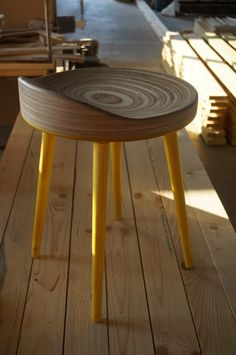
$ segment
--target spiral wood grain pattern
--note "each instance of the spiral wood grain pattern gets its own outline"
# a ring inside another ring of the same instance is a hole
[[[19,87],[22,116],[32,125],[48,132],[74,138],[96,141],[119,141],[143,139],[158,136],[182,128],[193,119],[196,112],[197,98],[196,90],[189,84],[182,80],[166,75],[140,70],[117,68],[90,68],[53,74],[35,79],[19,79]]]

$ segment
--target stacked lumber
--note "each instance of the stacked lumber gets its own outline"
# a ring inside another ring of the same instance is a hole
[[[236,15],[236,4],[234,0],[176,0],[175,3],[176,12],[180,14],[184,14],[188,13],[193,14],[201,14],[205,16],[217,15],[220,16],[232,15],[232,14]]]
[[[37,31],[30,29],[25,28],[21,29],[9,29],[0,31],[0,76],[8,77],[21,75],[30,76],[36,76],[45,74],[54,69],[54,64],[48,57],[47,47],[41,43]]]
[[[86,62],[99,62],[96,56],[98,48],[98,42],[90,39],[84,39],[73,41],[68,41],[63,35],[53,32],[50,33],[50,37],[51,47],[50,45],[51,60],[49,56],[48,36],[45,30],[32,30],[25,29],[21,30],[15,31],[6,30],[0,32],[0,76],[10,76],[21,75],[34,76],[46,74],[47,72],[55,69],[55,62],[62,63],[70,61],[74,63],[84,64]]]
[[[225,40],[221,38],[217,38],[216,35],[210,34],[205,34],[204,37],[207,41],[200,37],[195,34],[185,34],[184,36],[200,58],[202,59],[209,70],[217,79],[221,84],[225,90],[228,94],[229,99],[229,103],[225,128],[229,142],[234,146],[236,143],[236,74],[235,70],[236,51],[225,42],[224,43],[221,48],[220,43]],[[233,51],[232,56],[229,55],[230,51],[227,51],[227,45]],[[231,63],[231,66],[227,65]],[[210,47],[208,43],[211,45]]]
[[[194,23],[193,32],[201,36],[208,32],[212,32],[217,34],[226,33],[236,33],[236,20],[235,18],[225,17],[221,18],[217,17],[210,17],[204,18],[200,17],[196,19],[195,18]]]
[[[230,33],[222,33],[224,34],[220,34],[220,37],[224,39],[229,45],[235,49],[236,49],[236,34],[234,35]]]
[[[223,145],[227,144],[226,138],[225,123],[226,113],[228,106],[228,97],[225,91],[209,71],[195,52],[183,37],[181,34],[168,32],[164,38],[163,57],[163,63],[168,72],[181,78],[189,82],[197,89],[199,96],[199,101],[197,117],[194,121],[207,144],[212,145]]]

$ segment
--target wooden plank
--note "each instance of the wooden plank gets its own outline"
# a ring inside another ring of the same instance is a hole
[[[108,217],[111,221],[111,229],[108,225],[107,240],[106,262],[107,276],[108,304],[109,324],[109,342],[111,354],[131,354],[142,355],[146,353],[151,355],[156,353],[154,347],[145,290],[145,286],[142,273],[142,268],[137,237],[137,233],[135,224],[126,164],[123,158],[122,175],[122,219],[118,221],[114,221],[114,213],[111,199],[108,213]],[[142,334],[140,337],[140,329],[142,329]]]
[[[170,48],[169,55],[167,50],[164,54],[171,56],[166,60],[171,67],[173,61],[174,74],[184,79],[192,84],[198,90],[199,98],[197,115],[194,121],[198,131],[202,131],[202,126],[205,126],[207,121],[219,117],[223,119],[225,112],[223,112],[227,107],[227,95],[217,81],[202,62],[201,60],[183,37],[178,33],[170,33],[165,36],[165,40]],[[212,144],[214,139],[218,136],[215,133],[214,138],[208,136],[205,131],[203,135],[206,142]],[[227,144],[226,139],[218,138],[214,143],[218,145]],[[189,36],[189,33],[184,35]],[[219,107],[217,106],[219,101]],[[221,128],[224,129],[223,125]]]
[[[235,71],[236,67],[236,51],[227,43],[221,38],[216,35],[217,34],[211,33],[206,33],[205,32],[204,37],[212,48],[224,59],[226,63],[228,63]]]
[[[208,18],[204,18],[200,17],[194,20],[193,32],[200,36],[204,35],[204,33],[208,32],[212,32],[216,33],[220,35],[224,33],[235,33],[236,31],[236,27],[231,24],[231,25],[225,23],[225,21],[221,18],[217,18],[213,21]]]
[[[176,4],[176,9],[177,13],[184,14],[193,14],[206,15],[210,16],[211,15],[215,15],[224,16],[230,14],[235,15],[236,13],[236,7],[235,3],[231,3],[227,1],[221,2],[223,3],[213,2],[209,2],[208,0],[199,2],[189,2],[181,0],[182,1],[178,0]]]
[[[210,98],[217,97],[222,98],[227,96],[222,88],[212,76],[193,50],[180,34],[170,34],[170,40],[172,48],[173,54],[173,60],[176,66],[179,66],[179,75],[184,79],[188,81],[194,85],[200,93],[203,93]]]
[[[13,207],[10,214],[3,242],[1,246],[1,283],[1,300],[0,305],[1,321],[0,336],[1,352],[4,354],[16,354],[19,333],[24,310],[25,298],[27,293],[29,277],[32,263],[31,256],[32,223],[34,210],[35,196],[35,189],[37,177],[38,153],[40,141],[39,136],[34,136],[32,143],[29,150],[23,172],[19,184]],[[16,153],[13,161],[17,160],[16,156],[21,153]],[[3,193],[7,194],[5,188]],[[10,180],[10,175],[7,176]]]
[[[37,32],[35,30],[24,28],[26,29],[21,29],[13,31],[0,32],[0,39],[2,40],[6,39],[10,37],[14,37],[23,36],[21,37],[30,36],[37,36]]]
[[[157,353],[183,354],[198,353],[199,351],[198,343],[191,317],[178,266],[173,248],[164,210],[160,197],[151,162],[145,142],[131,143],[126,143],[127,159],[135,213],[143,267],[148,300],[155,344],[155,349]],[[176,327],[177,323],[182,325]]]
[[[14,127],[11,134],[4,152],[1,158],[0,165],[0,199],[1,203],[0,224],[0,244],[1,244],[8,221],[8,218],[13,205],[19,182],[24,167],[24,163],[26,158],[29,147],[31,141],[33,129],[22,119],[20,114],[19,114]],[[17,156],[17,160],[13,158]]]
[[[65,313],[69,249],[70,245],[70,237],[74,174],[75,160],[75,142],[58,138],[56,146],[56,152],[53,166],[47,213],[40,258],[34,260],[32,268],[23,321],[19,341],[18,354],[58,354],[62,353],[63,345],[64,321]]]
[[[0,57],[3,57],[2,60],[5,57],[12,56],[17,56],[41,54],[46,54],[48,49],[44,46],[42,46],[38,45],[40,46],[29,47],[25,46],[17,47],[11,46],[13,47],[3,47],[5,48],[0,47]],[[60,45],[56,45],[52,46],[52,50],[53,52],[67,50],[75,51],[82,48],[81,47],[81,46],[83,42],[82,41],[80,42],[66,42]]]
[[[204,61],[208,67],[219,78],[220,82],[224,85],[225,89],[231,93],[234,98],[236,98],[236,88],[235,86],[236,74],[233,69],[229,67],[226,63],[224,63],[220,57],[214,50],[210,48],[204,40],[196,36],[190,34],[185,36],[192,47],[196,50],[198,54]]]
[[[91,217],[92,161],[91,143],[85,142],[78,142],[78,153],[76,163],[76,175],[74,191],[73,212],[70,261],[66,316],[65,345],[64,354],[70,355],[73,354],[79,354],[88,355],[92,354],[103,355],[108,355],[108,340],[106,302],[106,298],[105,285],[103,292],[103,297],[102,322],[93,324],[91,318],[91,293],[92,263],[91,248],[92,244],[91,237]]]
[[[228,33],[224,34],[221,34],[221,37],[235,49],[236,49],[236,36],[232,34]]]
[[[193,34],[186,34],[185,36],[192,47],[198,54],[201,59],[205,62],[207,66],[211,71],[218,79],[222,85],[229,94],[230,100],[235,103],[236,97],[236,88],[235,84],[236,80],[236,74],[234,70],[228,66],[214,50],[201,38]],[[230,144],[233,144],[232,140]],[[230,137],[230,135],[227,136]],[[227,130],[227,125],[226,128]]]
[[[40,54],[21,55],[3,56],[0,55],[0,63],[4,62],[13,63],[17,62],[18,63],[34,63],[37,65],[38,62],[45,62],[47,59],[47,54],[42,54],[38,53]],[[6,71],[3,71],[3,75],[4,73]],[[41,70],[40,70],[41,73],[43,71]],[[39,72],[39,70],[37,71]],[[44,71],[45,73],[45,70]]]
[[[183,78],[188,81],[197,88],[199,96],[198,108],[197,115],[194,121],[196,129],[199,133],[202,132],[202,136],[207,144],[212,145],[226,145],[227,141],[225,137],[219,137],[218,131],[219,127],[225,135],[226,128],[224,124],[229,103],[229,100],[226,93],[222,88],[197,55],[179,33],[170,33],[165,36],[165,40],[170,49],[165,51],[164,55],[170,57],[165,59],[168,63],[167,67],[172,66],[173,74]],[[183,35],[187,38],[196,35],[192,34],[186,33]],[[208,125],[208,121],[210,121],[211,130],[204,128],[210,126]],[[225,96],[221,96],[220,92],[223,92]]]
[[[235,246],[236,242],[235,233],[220,202],[212,185],[209,180],[203,167],[184,131],[179,134],[185,184],[187,188],[187,200],[189,221],[195,268],[190,271],[181,270],[188,298],[203,354],[234,354],[236,350],[236,341],[235,336],[236,332],[235,313],[236,300],[235,277]],[[168,173],[164,164],[165,158],[162,144],[156,139],[149,142],[153,165],[157,176],[163,202],[171,232],[174,237],[174,242],[178,257],[182,260],[179,243],[177,236],[172,193],[168,178]]]
[[[2,63],[1,61],[0,66],[0,76],[4,77],[23,76],[38,76],[46,74],[49,71],[54,70],[54,63],[19,63],[13,62],[15,63]]]
[[[13,70],[23,70],[37,70],[47,70],[51,69],[51,71],[54,67],[54,63],[0,63],[0,69],[1,71],[8,70],[8,71]]]
[[[191,202],[194,206],[201,227],[217,268],[221,281],[225,289],[229,303],[234,314],[235,317],[236,313],[236,276],[234,272],[236,264],[235,258],[236,246],[236,234],[231,225],[223,206],[198,157],[192,160],[195,155],[195,153],[191,143],[184,134],[180,138],[180,147],[182,156],[185,163],[183,167],[184,171],[186,187],[187,187]],[[194,193],[198,189],[206,192],[199,198],[198,194]],[[186,149],[189,149],[189,154],[187,158]],[[204,205],[204,209],[200,207]],[[190,172],[194,174],[191,176]]]
[[[20,69],[12,70],[2,70],[0,69],[0,77],[6,77],[25,76],[30,77],[41,76],[47,74],[50,69],[49,70],[45,69],[37,69],[37,63],[35,63],[36,67],[35,69],[29,70]],[[0,64],[0,68],[1,68],[1,62]]]
[[[40,46],[42,47],[39,46],[35,47],[3,47],[5,48],[0,47],[0,57],[9,56],[18,56],[22,55],[39,54],[46,54],[47,50],[46,47]]]

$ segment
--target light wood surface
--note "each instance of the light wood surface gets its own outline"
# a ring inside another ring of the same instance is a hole
[[[190,354],[198,351],[198,345],[195,338],[195,333],[185,296],[179,286],[181,282],[180,270],[176,262],[176,258],[168,225],[165,218],[163,204],[159,192],[159,183],[163,176],[162,172],[155,177],[146,142],[133,142],[126,144],[127,165],[129,170],[130,184],[139,240],[141,256],[149,306],[156,352],[168,349],[171,354]],[[176,327],[175,319],[181,319],[181,327]],[[169,218],[174,220],[174,213],[172,209]],[[167,346],[169,338],[173,339],[171,345]],[[162,149],[163,157],[165,161],[165,154]],[[169,182],[169,176],[165,177]],[[159,144],[161,144],[160,139],[158,139]],[[162,162],[166,165],[166,161]]]
[[[168,311],[174,309],[174,311],[160,314],[156,306],[150,307],[150,318],[158,320],[154,325],[157,331],[156,336],[158,342],[164,346],[152,350],[147,346],[146,354],[165,354],[176,355],[175,347],[172,343],[172,334],[175,342],[177,332],[182,340],[181,328],[182,324],[182,312],[178,313],[179,303],[172,303],[172,281],[175,293],[186,294],[187,300],[191,299],[195,306],[191,307],[193,320],[196,332],[196,339],[199,343],[200,349],[193,347],[196,354],[210,355],[235,354],[235,340],[230,329],[228,334],[227,324],[232,325],[228,311],[225,313],[225,301],[228,297],[227,288],[222,293],[222,285],[217,274],[221,267],[213,261],[214,256],[210,255],[213,247],[228,268],[228,285],[236,286],[235,273],[235,255],[227,254],[231,248],[231,242],[228,238],[230,224],[227,217],[219,206],[220,202],[218,197],[212,199],[214,190],[204,169],[186,135],[180,135],[182,149],[183,163],[188,159],[188,165],[183,164],[185,175],[188,179],[187,190],[195,199],[188,200],[191,224],[198,226],[196,230],[191,228],[191,234],[194,239],[194,253],[198,247],[197,257],[194,261],[199,261],[201,267],[191,271],[191,275],[186,271],[182,284],[171,277],[169,281],[159,277],[152,278],[152,274],[156,274],[156,266],[160,261],[158,248],[152,248],[152,242],[156,245],[164,244],[162,250],[167,250],[169,243],[167,238],[161,235],[161,230],[165,230],[164,234],[169,236],[169,228],[171,222],[171,231],[175,231],[176,226],[173,209],[173,200],[162,198],[165,202],[161,211],[161,219],[163,223],[159,229],[154,220],[149,220],[150,232],[147,239],[145,235],[147,223],[143,223],[142,244],[139,251],[144,255],[143,247],[151,251],[152,258],[147,251],[147,263],[154,259],[155,263],[153,269],[145,268],[143,275],[145,282],[151,279],[151,287],[155,291],[151,296],[137,281],[136,264],[132,261],[134,248],[125,249],[128,242],[131,246],[131,238],[130,233],[127,234],[125,229],[119,230],[119,226],[109,224],[108,229],[114,228],[115,237],[119,232],[121,236],[118,241],[114,238],[110,238],[109,231],[109,242],[116,243],[116,253],[109,255],[115,263],[119,265],[119,255],[123,255],[125,265],[132,263],[134,267],[128,275],[133,278],[132,285],[134,289],[126,295],[127,305],[137,304],[142,305],[151,303],[150,297]],[[86,142],[80,142],[76,164],[74,204],[73,217],[71,223],[73,227],[72,242],[70,247],[68,292],[67,305],[64,309],[66,321],[63,326],[66,335],[64,353],[68,355],[88,354],[105,355],[115,353],[120,354],[119,349],[134,349],[135,345],[154,335],[146,333],[150,323],[146,322],[145,309],[136,307],[135,312],[129,315],[129,319],[122,317],[119,306],[121,302],[116,302],[111,295],[120,296],[121,292],[115,285],[128,284],[125,266],[120,272],[116,267],[117,276],[114,281],[104,288],[108,297],[108,302],[113,303],[113,308],[109,307],[108,312],[104,311],[104,322],[93,327],[90,320],[90,306],[91,300],[90,296],[91,238],[91,145]],[[17,354],[16,341],[21,347],[21,330],[19,326],[22,318],[22,314],[17,306],[20,302],[24,302],[26,313],[28,305],[24,289],[26,283],[22,283],[22,271],[18,264],[18,256],[26,246],[22,239],[26,232],[25,227],[20,234],[18,224],[21,219],[22,202],[26,212],[31,211],[32,206],[26,196],[22,194],[22,189],[17,189],[16,202],[20,193],[22,197],[21,205],[8,212],[8,216],[13,212],[15,216],[6,222],[15,226],[5,234],[4,244],[14,249],[17,240],[16,259],[10,253],[3,253],[4,249],[1,244],[0,304],[1,320],[0,333],[4,332],[1,342],[1,353],[8,347],[5,354]],[[130,159],[127,172],[138,185],[138,190],[142,189],[144,198],[137,194],[135,198],[136,202],[135,213],[142,217],[142,210],[146,215],[155,216],[158,212],[153,210],[159,207],[159,198],[153,200],[154,196],[142,184],[142,175],[149,176],[150,171],[146,174],[145,167],[140,164],[139,154],[142,149],[138,149],[139,144],[143,146],[143,142],[131,144],[129,152]],[[18,136],[18,142],[12,147],[13,153],[5,151],[4,155],[8,157],[8,164],[13,170],[6,170],[5,181],[9,180],[9,184],[1,189],[1,195],[7,200],[15,185],[10,183],[14,166],[19,163],[19,156],[24,155],[20,144],[25,145],[26,138],[23,131]],[[162,191],[162,196],[170,190],[167,174],[163,169],[166,165],[163,149],[156,162],[152,161],[151,166],[156,169],[157,181]],[[30,180],[36,169],[36,165],[31,166],[29,160],[21,159],[21,168],[28,167],[30,173],[24,176],[27,195],[31,190]],[[50,327],[50,323],[45,322],[45,334],[49,333],[54,341],[59,332],[60,322],[57,327]],[[122,8],[122,16],[126,9],[131,9],[135,7],[116,1],[101,1],[101,3],[111,4]],[[38,330],[38,325],[33,321],[29,327],[27,335],[34,340]],[[132,214],[127,204],[129,211],[126,215],[122,227],[130,226],[135,224],[135,220],[129,218]],[[169,292],[170,298],[163,299],[160,285],[170,284]],[[215,245],[208,246],[205,242],[198,242],[204,240],[203,230],[206,237],[210,232]],[[35,300],[43,294],[39,287],[34,287],[30,295]],[[45,248],[51,251],[50,239],[50,231],[47,227],[45,237]],[[44,293],[44,305],[49,297],[56,305],[57,297],[50,298],[50,293],[47,288]],[[12,278],[4,278],[6,265],[8,269],[15,269]],[[59,161],[54,166],[55,171],[64,169],[65,160]],[[56,352],[58,343],[56,340],[49,344],[50,353]],[[216,227],[211,218],[221,221],[220,236],[217,231]],[[17,291],[5,292],[16,279],[17,285]],[[124,62],[124,51],[115,51],[116,61],[122,58]],[[14,321],[6,328],[2,327],[7,323],[8,311]],[[180,252],[177,236],[175,232],[175,252]],[[133,235],[132,246],[138,236],[137,231],[132,228]],[[183,341],[189,345],[185,349],[191,349],[191,337]],[[228,239],[223,250],[217,243]],[[29,149],[31,157],[37,154],[39,145],[36,150]],[[134,170],[132,169],[130,163],[133,158],[137,162]],[[32,224],[32,214],[27,213],[27,222]],[[200,202],[204,196],[206,205],[211,207],[210,211]],[[190,350],[180,352],[180,355],[190,355]],[[218,162],[219,153],[215,150],[214,158]],[[18,292],[18,280],[21,280],[21,293]],[[143,162],[149,161],[150,156],[145,154]],[[233,183],[233,171],[227,181]],[[38,265],[40,269],[45,260],[41,259]],[[114,323],[113,314],[118,317],[119,321]],[[31,233],[27,233],[27,239],[30,244]],[[153,150],[159,152],[160,146],[156,145]],[[27,256],[30,252],[30,245],[27,243]],[[197,186],[206,186],[209,188],[201,190]],[[61,248],[57,250],[63,257],[64,253]],[[164,275],[163,267],[160,267],[160,275]],[[177,349],[184,349],[178,341]],[[225,176],[220,180],[225,187]],[[113,22],[107,20],[107,25],[113,26]],[[106,33],[115,34],[112,30],[108,31],[106,26]],[[119,45],[119,40],[114,40],[115,46]],[[170,218],[166,224],[166,212]],[[154,48],[157,41],[151,42]],[[127,39],[131,33],[126,31]],[[54,263],[50,255],[50,264]],[[164,322],[158,322],[161,316]],[[143,293],[148,297],[143,300]],[[159,69],[161,67],[160,63],[156,63]],[[58,139],[59,149],[60,153],[60,139]],[[14,240],[10,245],[8,239]],[[37,347],[43,346],[40,341]],[[92,0],[90,7],[94,9]],[[131,322],[132,316],[137,317]],[[218,168],[224,170],[224,165]],[[140,225],[144,219],[139,219]],[[27,273],[27,268],[24,268],[24,273]],[[168,325],[174,324],[174,329]],[[63,348],[58,353],[63,354]],[[147,188],[154,186],[150,183]],[[42,323],[40,319],[40,333]],[[137,346],[131,354],[136,352]],[[233,147],[227,147],[232,148],[231,152],[233,156]],[[197,200],[199,205],[194,206]],[[63,236],[68,240],[68,235]],[[170,260],[175,260],[174,255]],[[135,337],[140,339],[135,342]],[[132,196],[126,196],[127,200]],[[167,232],[164,226],[168,226]],[[123,49],[128,47],[119,46]],[[149,195],[152,199],[150,204]],[[1,215],[3,210],[1,204]],[[213,301],[215,306],[211,307]],[[157,234],[152,233],[153,229]],[[137,65],[136,57],[134,61]],[[63,172],[61,176],[66,176]],[[55,187],[57,192],[59,187]],[[146,179],[145,184],[149,183]],[[136,190],[133,186],[132,191]]]
[[[232,228],[211,183],[202,165],[185,133],[180,132],[180,151],[184,158],[183,163],[184,180],[186,188],[186,200],[188,207],[188,213],[193,246],[194,263],[195,267],[192,271],[185,271],[181,269],[184,282],[186,286],[186,293],[198,336],[201,349],[203,354],[234,354],[236,348],[235,339],[235,321],[231,306],[228,302],[228,295],[230,295],[235,284],[233,273],[235,262],[233,255],[233,251],[231,255],[230,249],[235,250],[235,233]],[[153,140],[149,142],[152,160],[158,180],[164,209],[168,211],[167,218],[168,223],[174,242],[175,248],[179,259],[180,251],[179,241],[176,231],[176,225],[173,215],[174,210],[173,199],[168,179],[168,173],[164,163],[165,158],[163,148],[159,140]],[[225,238],[220,233],[222,227],[227,236],[232,242],[228,242],[228,247],[222,247],[221,244]],[[231,285],[231,289],[228,289],[225,294],[225,286],[222,285],[222,276],[227,278],[226,284]],[[222,267],[222,262],[227,264],[231,270],[231,274]],[[215,258],[220,258],[220,263],[214,266]],[[212,324],[219,324],[214,328]],[[220,271],[220,278],[218,274]]]
[[[19,113],[15,126],[11,134],[11,139],[12,140],[8,141],[7,148],[1,158],[0,175],[0,184],[1,190],[0,197],[2,209],[0,215],[0,242],[2,240],[8,219],[9,213],[11,209],[14,202],[15,196],[21,176],[24,163],[27,152],[29,148],[32,137],[33,130],[22,118]],[[16,156],[16,154],[18,158],[16,162],[12,165],[12,157]]]
[[[115,354],[134,354],[141,355],[145,353],[153,354],[153,340],[151,335],[152,327],[149,321],[149,311],[148,306],[144,299],[145,292],[142,268],[142,263],[140,257],[139,243],[137,238],[136,223],[130,189],[130,177],[127,172],[127,167],[126,154],[123,154],[123,147],[122,150],[122,212],[123,218],[114,223],[112,196],[112,187],[110,187],[109,195],[108,222],[106,257],[106,271],[107,289],[110,289],[108,300],[108,312],[111,326],[109,331],[110,341],[110,353]],[[139,335],[142,328],[142,336]],[[139,289],[139,294],[135,291]]]
[[[1,351],[4,354],[12,354],[16,352],[17,346],[17,339],[21,326],[22,318],[24,313],[25,301],[25,297],[27,297],[28,283],[31,270],[32,261],[29,253],[32,233],[32,225],[31,221],[33,217],[35,196],[34,195],[34,189],[37,179],[37,152],[39,148],[40,141],[40,137],[34,137],[28,151],[27,149],[24,153],[24,159],[21,163],[22,173],[17,190],[13,206],[10,213],[11,217],[8,219],[4,236],[4,241],[2,245],[1,252],[2,257],[1,280],[5,280],[1,285],[1,307],[0,311],[2,320],[0,335]],[[14,262],[9,264],[9,260],[14,260]],[[25,204],[26,208],[21,208]],[[18,156],[17,152],[14,156]],[[18,151],[21,148],[17,147]],[[13,156],[11,160],[13,163]]]
[[[136,140],[158,136],[182,128],[195,117],[197,102],[197,94],[195,89],[189,84],[180,79],[165,75],[140,70],[109,68],[92,68],[53,74],[32,80],[20,78],[19,83],[20,104],[23,117],[33,126],[46,132],[71,138],[94,141],[119,141]]]
[[[21,342],[18,350],[18,354],[37,354],[48,353],[56,355],[60,353],[63,345],[64,318],[67,294],[66,295],[67,283],[71,221],[73,194],[73,186],[75,162],[75,142],[66,140],[60,140],[60,146],[56,145],[54,165],[54,173],[52,177],[52,188],[49,195],[47,214],[47,222],[45,226],[45,235],[46,237],[42,243],[41,259],[33,263],[30,275],[30,280],[27,295],[27,310],[25,311],[21,329]],[[31,333],[31,328],[37,329],[33,336]],[[39,155],[35,152],[35,158]],[[34,168],[37,172],[36,164]]]
[[[215,72],[211,73],[204,64],[193,49],[180,33],[170,33],[165,36],[165,45],[163,49],[163,60],[166,68],[172,72],[172,74],[182,78],[193,84],[198,91],[199,97],[198,109],[196,118],[194,121],[196,128],[202,135],[207,144],[226,145],[226,133],[225,124],[226,112],[228,108],[228,99],[226,91],[221,86],[215,77]],[[191,34],[184,34],[185,38],[189,38],[197,35]],[[208,44],[204,42],[206,47],[213,51]]]
[[[86,355],[95,354],[108,355],[109,351],[108,342],[107,321],[108,317],[106,304],[107,300],[106,287],[105,282],[103,292],[104,293],[102,311],[103,321],[95,326],[91,321],[91,289],[92,267],[91,260],[92,256],[91,251],[91,216],[92,206],[91,202],[92,188],[92,145],[87,142],[78,142],[76,151],[75,170],[73,201],[73,212],[71,226],[71,238],[70,267],[69,267],[66,317],[65,344],[64,350],[66,355],[76,354],[80,353]]]
[[[234,70],[228,66],[214,50],[208,46],[206,42],[201,38],[192,34],[187,36],[186,37],[191,45],[196,51],[200,57],[203,59],[206,64],[212,71],[220,81],[224,85],[225,89],[229,91],[236,100],[236,90],[235,86],[236,74]]]
[[[210,45],[225,61],[226,62],[235,70],[236,68],[236,52],[234,48],[233,48],[221,38],[216,35],[217,34],[211,33],[206,33],[204,36],[204,37]]]
[[[18,152],[12,155],[9,164],[14,166],[21,152],[26,159],[20,160],[24,172],[21,178],[12,209],[8,211],[7,227],[1,249],[1,325],[0,329],[1,351],[8,354],[15,353],[18,341],[20,354],[33,350],[36,343],[42,345],[37,349],[50,349],[51,354],[62,353],[62,342],[58,338],[65,326],[65,354],[90,354],[95,351],[99,355],[111,353],[118,354],[125,349],[142,354],[144,347],[153,355],[150,339],[154,336],[155,350],[168,349],[170,354],[188,354],[193,351],[205,354],[234,354],[236,346],[235,339],[235,256],[235,233],[196,153],[185,134],[181,132],[180,141],[192,244],[195,268],[191,271],[184,271],[180,265],[182,258],[176,226],[173,198],[170,187],[163,145],[159,138],[149,141],[147,150],[145,142],[126,143],[127,168],[123,164],[124,220],[114,224],[111,210],[107,228],[107,282],[104,288],[103,321],[95,326],[91,322],[90,308],[91,304],[91,184],[92,156],[91,145],[86,142],[79,142],[77,159],[74,161],[75,147],[74,142],[65,142],[61,139],[57,140],[57,155],[53,169],[53,189],[49,198],[48,218],[43,241],[43,258],[33,262],[32,274],[30,251],[39,145],[40,136],[34,136],[28,155],[24,147],[20,148],[18,142],[23,140],[25,130],[19,133],[22,140],[9,142],[9,150],[13,143]],[[72,194],[73,183],[73,213],[71,221],[72,239],[69,245],[70,232],[68,228]],[[65,219],[67,227],[61,229],[56,220],[63,215]],[[68,272],[68,286],[65,286],[67,262],[70,266]],[[9,179],[8,191],[14,190],[14,183]],[[131,190],[127,187],[126,168]],[[151,322],[147,318],[147,302]],[[72,182],[73,165],[76,171]],[[131,202],[131,198],[134,205],[134,217]],[[141,262],[143,274],[139,273]],[[201,350],[198,350],[198,338]],[[182,325],[176,328],[177,323]],[[107,314],[106,299],[108,303]]]
[[[25,76],[33,76],[31,77],[44,75],[46,74],[50,71],[54,69],[54,63],[20,63],[14,62],[16,63],[0,63],[0,76],[4,77]]]

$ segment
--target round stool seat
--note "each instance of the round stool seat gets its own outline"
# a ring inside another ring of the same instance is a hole
[[[163,135],[182,128],[188,124],[195,116],[197,107],[197,92],[190,84],[180,79],[166,75],[142,70],[118,68],[89,68],[51,74],[40,78],[32,79],[19,78],[21,109],[22,115],[31,125],[43,131],[57,135],[83,140],[96,141],[125,141],[145,139]]]

